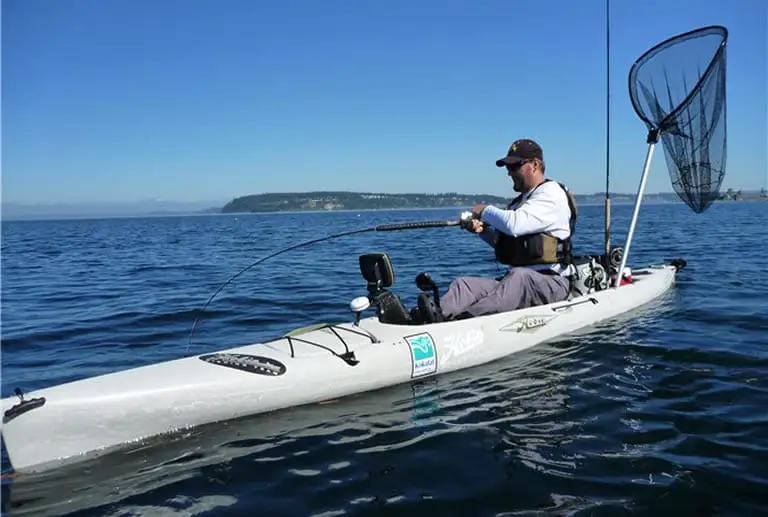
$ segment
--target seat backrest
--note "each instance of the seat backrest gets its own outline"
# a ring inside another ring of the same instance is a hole
[[[395,278],[395,274],[389,257],[386,253],[377,252],[364,254],[359,256],[359,261],[361,274],[368,283],[369,287],[375,286],[378,289],[390,287],[394,284]]]

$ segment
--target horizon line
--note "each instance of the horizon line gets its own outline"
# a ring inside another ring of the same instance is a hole
[[[214,204],[222,202],[227,203],[235,199],[251,196],[270,195],[298,195],[320,193],[379,194],[394,196],[401,195],[417,195],[436,196],[452,194],[463,196],[475,196],[514,197],[514,192],[507,195],[493,194],[485,192],[477,193],[469,193],[454,191],[430,192],[409,191],[395,192],[359,190],[340,190],[325,189],[321,190],[289,191],[270,191],[233,196],[214,199],[191,199],[187,200],[179,199],[148,198],[127,200],[88,200],[70,201],[64,200],[58,201],[20,201],[4,199],[0,200],[0,207],[12,205],[29,207],[36,206],[49,206],[126,205],[147,203],[148,204]],[[729,188],[720,188],[719,192],[724,193],[730,189],[736,192],[740,190],[744,193],[760,193],[765,187],[747,189]],[[664,195],[678,195],[673,189],[668,191],[645,192],[643,196]],[[604,196],[606,192],[602,191],[587,193],[570,190],[576,196]],[[628,192],[610,191],[610,195],[627,196],[636,196],[638,192]]]

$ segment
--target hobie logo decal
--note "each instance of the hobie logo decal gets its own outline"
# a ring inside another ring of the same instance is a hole
[[[523,332],[533,332],[549,323],[549,322],[557,317],[557,315],[547,314],[545,315],[532,315],[523,317],[514,322],[507,325],[500,329],[504,331]]]
[[[424,333],[411,336],[405,338],[411,350],[412,366],[412,378],[436,372],[437,368],[437,358],[435,345],[431,336],[427,333]]]
[[[482,330],[478,328],[476,329],[471,329],[465,332],[460,332],[447,336],[441,344],[441,364],[445,366],[452,360],[468,354],[483,344],[484,338]]]

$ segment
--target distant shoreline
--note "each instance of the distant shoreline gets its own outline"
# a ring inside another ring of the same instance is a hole
[[[33,222],[81,220],[101,220],[163,218],[226,216],[318,214],[341,213],[397,212],[432,210],[448,211],[452,210],[459,211],[472,209],[468,206],[425,206],[382,208],[341,208],[329,210],[321,209],[309,209],[275,210],[259,212],[223,212],[212,209],[198,211],[160,212],[135,213],[77,214],[57,214],[49,213],[3,216],[2,221],[7,222]],[[679,200],[648,200],[644,199],[642,205],[679,205],[684,203]],[[716,204],[721,202],[734,203],[768,202],[768,198],[757,198],[730,200],[717,200]],[[612,199],[612,206],[622,206],[633,205],[634,201],[617,201]],[[581,202],[578,206],[604,206],[604,201],[599,202]]]
[[[515,195],[503,196],[484,194],[462,194],[451,192],[435,194],[413,193],[394,194],[384,193],[338,191],[311,191],[309,192],[272,193],[248,195],[235,198],[221,208],[221,213],[254,213],[316,211],[396,209],[470,208],[479,203],[505,207]],[[576,194],[576,202],[582,206],[604,203],[605,194],[580,195]],[[644,197],[645,202],[676,202],[680,200],[676,194],[650,194]],[[612,193],[612,202],[616,204],[627,203],[634,203],[635,195]]]
[[[505,207],[512,197],[483,194],[462,194],[451,192],[434,194],[414,193],[392,194],[386,193],[337,191],[311,191],[307,192],[290,192],[247,195],[235,198],[221,208],[221,213],[256,213],[353,210],[457,208],[465,209],[480,203],[501,207]],[[683,203],[678,194],[673,193],[664,193],[644,194],[643,204],[662,203]],[[743,195],[741,191],[735,193],[730,188],[727,193],[721,195],[716,201],[758,201],[766,199],[761,193]],[[575,194],[576,201],[579,206],[601,205],[605,203],[605,193]],[[635,204],[636,194],[610,193],[612,205]]]
[[[147,202],[127,202],[111,204],[107,202],[44,204],[37,205],[8,202],[2,204],[2,217],[3,221],[44,220],[64,220],[177,217],[240,214],[357,212],[426,210],[441,209],[461,211],[466,210],[479,203],[503,207],[513,198],[513,192],[508,196],[496,196],[485,194],[468,194],[450,193],[434,194],[412,193],[398,194],[340,191],[308,191],[296,192],[271,193],[242,196],[217,206],[215,202],[155,202],[153,206],[147,206]],[[715,202],[753,202],[768,201],[768,196],[756,191],[735,191],[729,189]],[[643,205],[670,204],[682,204],[681,200],[675,192],[645,194]],[[605,193],[575,194],[578,207],[603,206],[605,202]],[[632,205],[635,201],[635,194],[611,193],[612,206]]]

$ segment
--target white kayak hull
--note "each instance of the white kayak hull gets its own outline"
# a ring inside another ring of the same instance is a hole
[[[81,380],[22,394],[30,409],[3,423],[2,434],[11,464],[16,472],[43,471],[153,437],[192,427],[308,404],[373,390],[494,361],[601,321],[629,312],[659,297],[673,285],[676,271],[674,266],[660,265],[633,272],[634,284],[594,293],[568,301],[475,318],[422,325],[396,325],[380,323],[375,317],[361,319],[358,327],[351,323],[338,324],[262,343],[193,356]],[[217,354],[246,354],[262,358],[244,369],[203,360]],[[21,402],[16,395],[2,400],[3,414]],[[354,366],[338,356],[352,351]]]

